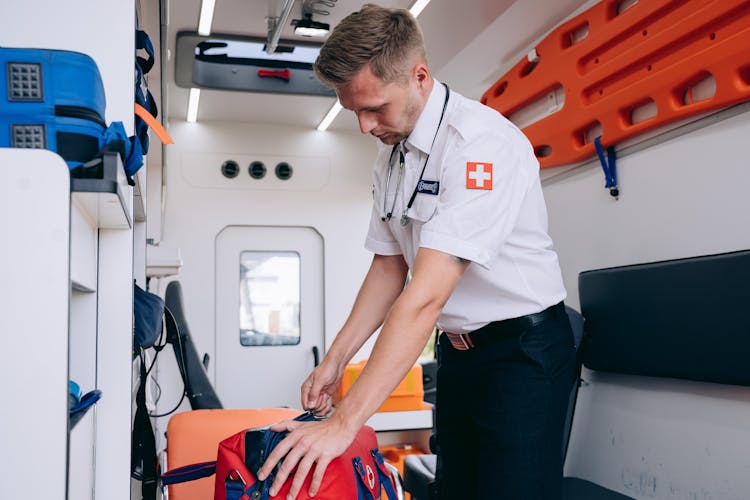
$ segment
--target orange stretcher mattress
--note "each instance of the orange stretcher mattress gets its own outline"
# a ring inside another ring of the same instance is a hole
[[[218,443],[229,436],[245,429],[264,426],[284,420],[293,418],[300,414],[302,410],[287,408],[270,408],[268,409],[222,409],[189,411],[172,416],[167,426],[167,470],[195,463],[216,460]],[[214,475],[189,482],[169,486],[169,500],[205,500],[212,499],[214,494]]]

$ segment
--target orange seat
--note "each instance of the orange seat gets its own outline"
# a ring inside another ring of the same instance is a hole
[[[231,435],[246,429],[265,426],[284,420],[293,418],[300,414],[301,410],[286,408],[272,408],[268,409],[227,409],[195,410],[177,414],[170,418],[167,429],[167,470],[191,464],[216,460],[218,443]],[[170,500],[207,500],[214,497],[214,475],[185,483],[168,486]]]

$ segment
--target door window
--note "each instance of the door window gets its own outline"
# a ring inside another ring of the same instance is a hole
[[[240,284],[239,335],[241,346],[296,345],[300,342],[300,254],[292,251],[243,251],[240,255]]]

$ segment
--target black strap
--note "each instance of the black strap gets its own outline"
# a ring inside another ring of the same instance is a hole
[[[142,500],[156,500],[156,494],[158,474],[155,437],[146,405],[145,393],[147,374],[144,357],[141,355],[140,374],[140,381],[136,397],[136,410],[132,435],[131,464],[131,476],[142,482]]]

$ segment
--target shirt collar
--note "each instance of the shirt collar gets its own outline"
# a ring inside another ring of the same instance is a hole
[[[433,87],[426,103],[417,121],[413,130],[405,142],[409,148],[414,147],[425,153],[429,154],[439,124],[446,92],[446,88],[437,80],[433,78]]]

